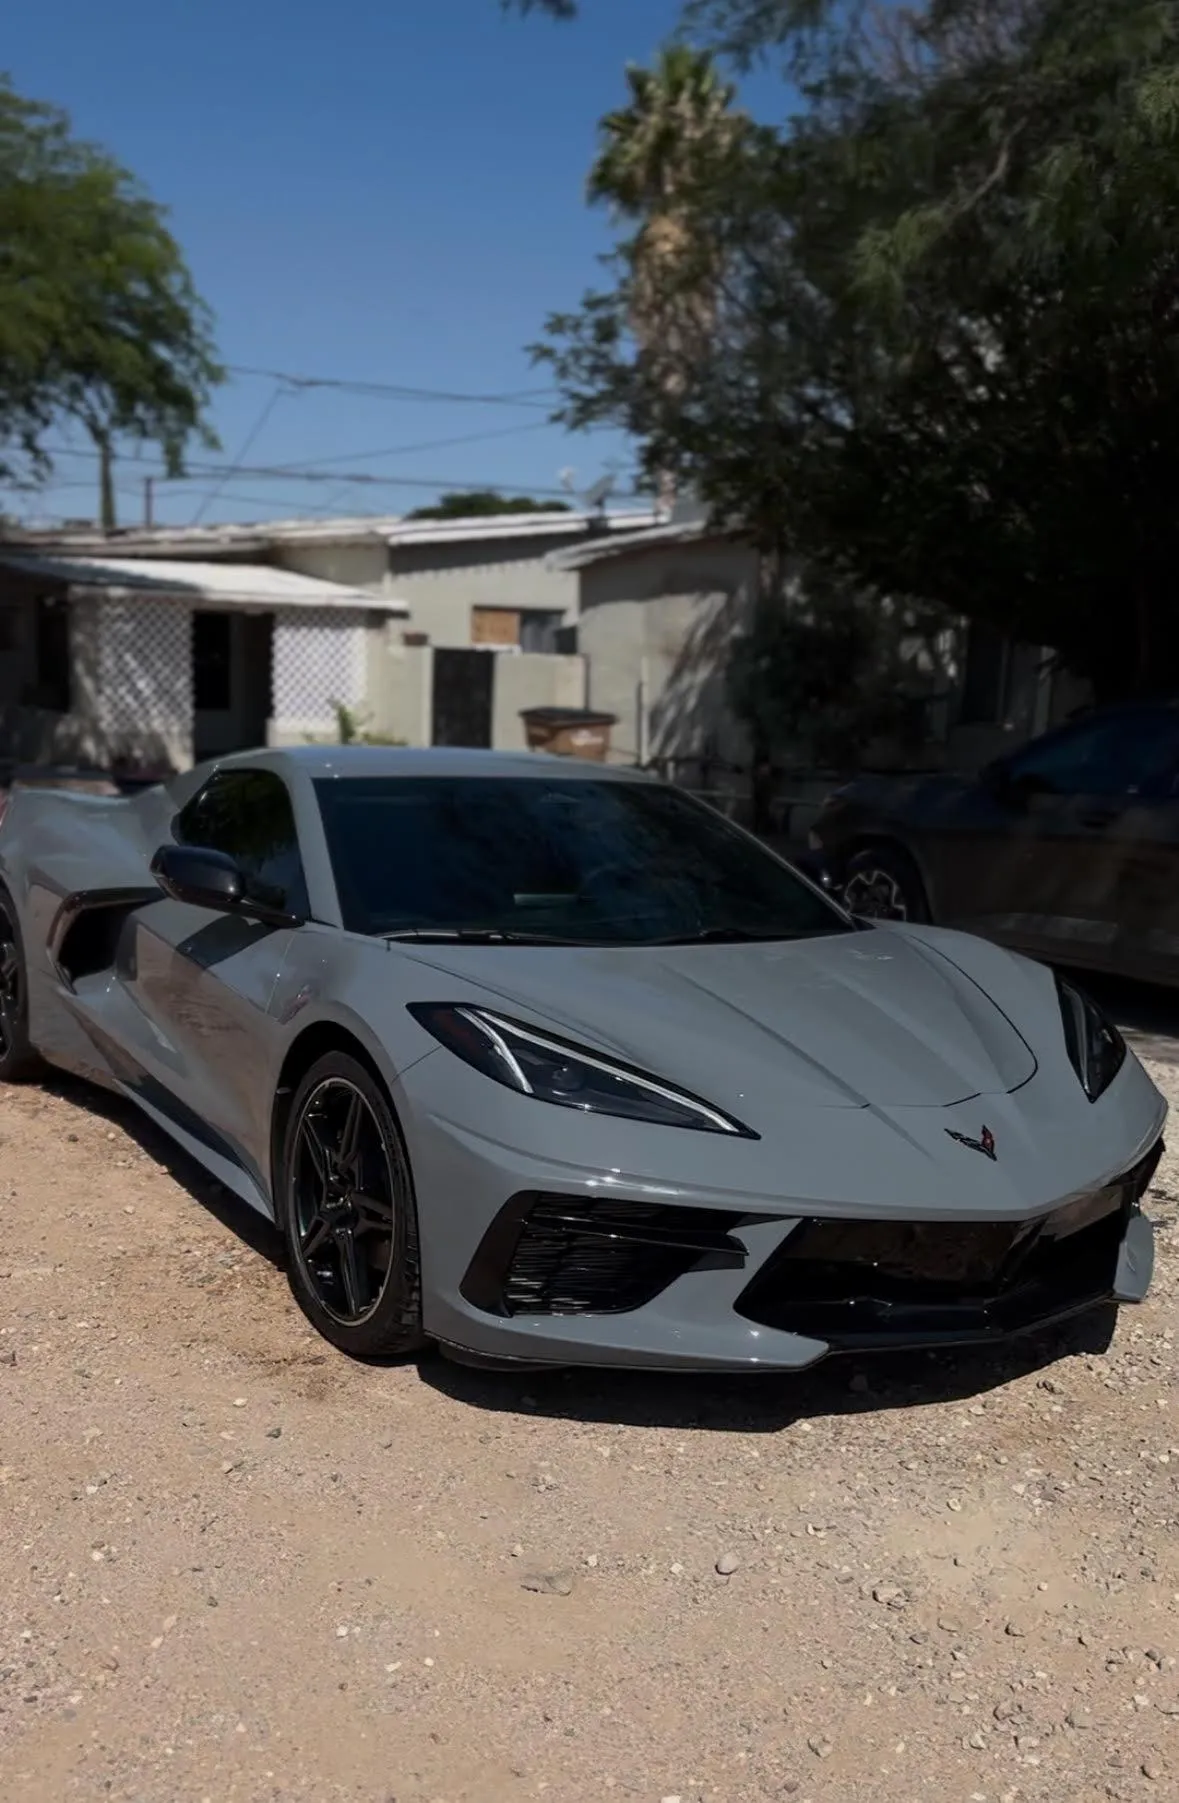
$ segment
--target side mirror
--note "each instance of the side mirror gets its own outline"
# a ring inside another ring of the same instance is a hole
[[[212,849],[175,844],[161,846],[151,861],[151,872],[166,895],[179,902],[221,912],[236,912],[242,909],[246,897],[244,878],[235,861],[226,854]]]

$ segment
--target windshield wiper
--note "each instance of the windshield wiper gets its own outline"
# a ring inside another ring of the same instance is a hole
[[[425,925],[384,932],[380,936],[391,942],[426,943],[454,943],[536,945],[577,945],[585,942],[562,937],[549,936],[493,927],[455,927]]]
[[[797,931],[760,931],[735,927],[705,927],[695,932],[681,934],[642,942],[652,946],[671,946],[712,943],[717,944],[766,943],[793,941],[816,936],[809,932]]]

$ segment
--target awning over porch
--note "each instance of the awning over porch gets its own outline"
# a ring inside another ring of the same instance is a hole
[[[410,609],[403,600],[264,565],[127,558],[68,557],[2,552],[0,565],[34,576],[69,585],[70,591],[82,595],[131,600],[138,598],[173,599],[195,606],[216,609],[241,608],[256,610],[298,608],[339,609],[407,617]]]

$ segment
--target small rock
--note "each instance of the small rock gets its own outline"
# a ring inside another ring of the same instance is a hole
[[[1142,1762],[1141,1771],[1143,1776],[1151,1781],[1161,1781],[1165,1774],[1165,1769],[1161,1762],[1156,1759],[1148,1759]]]
[[[897,1586],[886,1584],[881,1584],[874,1587],[872,1594],[875,1601],[895,1610],[900,1610],[906,1607],[908,1599],[904,1590]]]
[[[17,1355],[15,1350],[6,1350],[0,1354],[0,1365],[11,1367],[15,1367],[17,1363]]]
[[[572,1572],[560,1571],[553,1573],[538,1573],[525,1575],[521,1581],[521,1587],[527,1591],[539,1594],[566,1597],[572,1594],[574,1587],[574,1577]]]
[[[829,1758],[834,1749],[831,1740],[816,1736],[808,1739],[808,1747],[817,1758],[824,1759]]]
[[[274,1426],[267,1430],[267,1437],[277,1440],[281,1438],[283,1430],[281,1426]]]
[[[715,1566],[716,1573],[723,1577],[728,1577],[734,1574],[739,1568],[739,1560],[733,1553],[724,1553],[717,1560]]]
[[[1026,1637],[1027,1630],[1025,1625],[1021,1621],[1013,1619],[1008,1621],[1005,1628],[1005,1632],[1008,1637],[1015,1638],[1022,1638]]]

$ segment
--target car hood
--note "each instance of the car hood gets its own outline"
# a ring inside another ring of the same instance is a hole
[[[788,1099],[793,1107],[945,1107],[976,1096],[1006,1094],[1027,1082],[1036,1070],[1036,1056],[1008,1016],[949,958],[914,938],[885,928],[785,943],[647,948],[465,946],[402,948],[416,967],[422,999],[489,1006],[624,1059],[745,1115],[754,1126]]]

